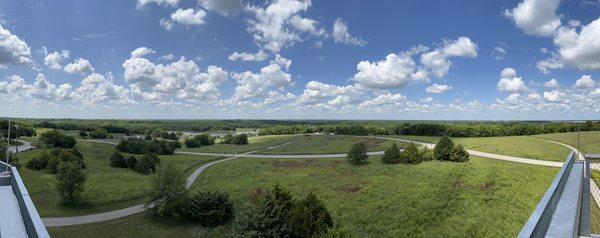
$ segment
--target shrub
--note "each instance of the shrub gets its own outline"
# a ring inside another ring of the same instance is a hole
[[[403,163],[413,164],[417,164],[423,161],[422,155],[418,148],[416,144],[411,142],[405,149],[401,154],[401,159]]]
[[[58,170],[57,181],[58,179],[57,187],[61,200],[65,204],[72,204],[78,202],[81,194],[84,190],[84,184],[86,180],[86,176],[82,172],[80,166],[74,163],[67,162],[60,165]]]
[[[233,216],[233,203],[229,199],[229,194],[222,192],[199,192],[193,195],[189,209],[189,216],[192,221],[199,222],[201,226],[210,227],[214,227],[226,224]]]
[[[105,139],[109,137],[109,134],[107,130],[102,128],[98,128],[90,132],[89,135],[91,138],[98,139]]]
[[[59,166],[61,162],[61,161],[58,157],[54,156],[53,156],[48,159],[47,164],[48,173],[52,174],[56,174],[58,172]]]
[[[333,222],[331,216],[322,202],[318,199],[314,193],[310,192],[305,198],[297,202],[292,210],[289,218],[293,237],[319,237],[326,233],[328,229],[333,226]]]
[[[179,139],[176,133],[172,132],[161,132],[160,137],[164,139],[173,140],[177,140]]]
[[[44,169],[47,167],[48,161],[52,156],[47,152],[43,151],[39,156],[35,157],[34,157],[29,161],[27,162],[26,166],[28,169],[35,170],[39,170]]]
[[[47,131],[41,134],[40,137],[40,141],[49,147],[62,148],[72,148],[76,145],[76,141],[74,137],[65,135],[61,132],[56,130],[51,130],[53,131]]]
[[[116,147],[119,151],[127,153],[138,154],[142,154],[151,153],[155,154],[166,155],[173,154],[175,150],[181,146],[179,142],[175,141],[165,141],[157,140],[147,141],[142,139],[132,138],[127,138],[129,139],[122,140]]]
[[[133,169],[135,169],[135,167],[137,163],[137,158],[134,156],[132,155],[126,160],[128,168]]]
[[[81,130],[79,133],[79,136],[82,137],[87,137],[88,135],[89,134],[85,131]]]
[[[437,144],[435,145],[434,150],[433,158],[437,160],[441,160],[445,161],[450,160],[453,152],[454,144],[451,139],[447,136],[443,136]]]
[[[128,166],[126,159],[123,156],[120,152],[116,151],[115,151],[111,157],[110,160],[110,166],[112,167],[123,168],[127,168]]]
[[[347,158],[348,162],[354,165],[361,165],[366,163],[368,158],[366,145],[364,143],[358,142],[360,143],[355,143],[351,148],[347,156]]]
[[[246,134],[240,134],[236,135],[228,134],[224,136],[223,141],[224,144],[248,144],[248,135]]]
[[[462,145],[458,145],[454,147],[452,152],[451,161],[456,162],[465,162],[469,160],[469,154],[464,148]]]
[[[291,237],[292,231],[289,225],[289,215],[293,206],[292,200],[288,193],[282,190],[278,192],[273,191],[268,192],[257,200],[257,203],[242,211],[239,216],[237,216],[234,226],[234,232],[233,237]]]
[[[156,166],[160,164],[160,159],[154,154],[146,154],[142,156],[142,157],[136,164],[134,170],[139,173],[144,174],[150,174],[155,172],[156,170]]]
[[[84,161],[83,155],[76,149],[71,149],[73,150],[66,149],[56,148],[51,151],[52,156],[58,157],[60,162],[72,162],[78,165],[83,169],[86,167]]]
[[[215,139],[209,134],[205,133],[203,134],[197,135],[191,138],[185,140],[184,144],[185,142],[186,147],[191,148],[196,148],[205,145],[213,145],[215,141]]]
[[[423,147],[420,151],[421,155],[423,159],[423,161],[428,161],[433,160],[433,152],[432,150],[427,148],[428,147]]]
[[[152,182],[153,186],[150,195],[151,199],[149,204],[152,204],[151,210],[155,215],[163,217],[170,217],[181,218],[186,214],[186,210],[189,206],[189,197],[185,185],[185,176],[183,172],[176,168],[173,161],[169,161],[162,166],[152,178]],[[144,156],[140,162],[140,163],[144,160]]]
[[[395,142],[391,146],[386,149],[382,158],[381,159],[383,164],[396,164],[400,162],[400,152]]]

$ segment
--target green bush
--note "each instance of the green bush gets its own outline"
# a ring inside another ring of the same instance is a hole
[[[469,160],[469,154],[464,148],[462,145],[458,145],[453,148],[453,150],[451,160],[451,161],[456,162],[465,162]]]
[[[319,237],[326,233],[328,229],[333,226],[333,222],[331,216],[322,202],[318,199],[314,193],[310,192],[305,198],[295,203],[295,205],[290,214],[290,221],[292,233],[292,237]]]
[[[358,142],[360,143],[355,143],[351,148],[347,156],[347,158],[348,162],[354,165],[361,165],[366,163],[368,158],[366,145],[363,143]]]
[[[119,142],[119,143],[116,147],[119,151],[127,153],[138,154],[143,154],[150,153],[162,155],[169,155],[174,153],[176,149],[181,147],[180,143],[176,141],[172,141],[156,140],[148,141],[141,139],[133,138],[129,138]]]
[[[411,142],[404,150],[401,154],[401,160],[403,163],[412,164],[417,164],[423,161],[422,153],[419,150],[416,144]]]
[[[435,144],[433,158],[437,160],[441,160],[446,161],[450,160],[453,152],[454,144],[451,139],[447,136],[443,136],[436,145]]]
[[[134,170],[139,173],[144,174],[150,174],[155,172],[156,171],[156,167],[160,164],[160,158],[154,154],[146,154],[142,156],[142,157],[135,165]]]
[[[289,222],[289,215],[293,206],[293,202],[290,194],[277,185],[273,191],[269,191],[263,196],[258,198],[256,203],[242,211],[236,218],[233,237],[291,237],[292,231]]]
[[[115,151],[111,157],[110,160],[110,165],[111,167],[124,168],[128,168],[128,164],[126,160],[120,152],[116,151]]]
[[[60,148],[72,148],[75,146],[76,142],[75,138],[71,136],[68,136],[61,132],[56,130],[50,130],[52,131],[47,131],[41,134],[40,137],[40,141],[49,147]]]
[[[137,158],[134,156],[132,155],[126,160],[128,168],[133,169],[135,169],[135,167],[137,163]]]
[[[383,164],[396,164],[400,162],[400,153],[399,149],[396,144],[397,143],[394,143],[384,151],[384,154],[381,159]]]
[[[55,156],[53,156],[48,159],[47,164],[48,173],[53,174],[59,173],[58,172],[59,166],[62,161],[57,157]]]
[[[57,187],[61,200],[65,204],[73,204],[77,202],[81,199],[81,194],[84,190],[84,186],[86,179],[86,177],[81,170],[80,166],[74,163],[68,162],[60,164],[58,171],[57,180],[58,180]]]
[[[109,134],[107,130],[102,128],[98,128],[90,132],[89,135],[91,138],[98,139],[105,139],[109,137]]]
[[[195,148],[206,145],[214,145],[215,141],[215,140],[210,134],[204,133],[203,134],[197,135],[191,138],[186,139],[184,143],[185,143],[186,147],[191,148]]]
[[[26,167],[29,169],[34,170],[38,170],[45,169],[47,166],[49,159],[53,157],[49,153],[45,151],[39,155],[35,157],[34,157],[29,161],[27,162]]]
[[[86,131],[82,130],[79,132],[79,136],[83,138],[88,136],[88,133]]]
[[[424,147],[420,149],[420,151],[421,155],[424,161],[429,161],[433,160],[433,152],[432,150],[427,148],[428,147]]]
[[[210,227],[214,227],[223,225],[230,221],[234,214],[233,208],[233,204],[230,200],[228,194],[223,192],[212,192],[198,192],[192,197],[190,206],[188,210],[190,219],[195,222],[199,222],[201,226]]]
[[[173,161],[169,161],[160,167],[156,174],[152,178],[152,182],[153,186],[150,195],[149,206],[151,203],[151,211],[156,215],[162,217],[167,217],[182,218],[186,215],[186,211],[190,204],[189,197],[185,184],[186,180],[183,172],[176,168]],[[140,163],[145,159],[143,157]]]
[[[248,135],[246,134],[239,134],[235,135],[231,134],[226,134],[228,135],[225,135],[222,142],[225,144],[248,144]]]

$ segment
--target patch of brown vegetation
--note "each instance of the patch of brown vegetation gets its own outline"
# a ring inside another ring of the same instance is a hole
[[[455,181],[452,186],[456,190],[469,190],[473,189],[480,190],[489,190],[493,188],[494,188],[494,184],[490,183],[474,184],[469,184],[465,183],[462,181]]]
[[[256,204],[258,200],[259,199],[265,195],[266,191],[265,189],[261,188],[255,188],[251,195],[250,194],[250,199],[251,203]]]
[[[358,192],[363,188],[359,185],[349,185],[339,188],[339,191],[347,193],[356,193]]]

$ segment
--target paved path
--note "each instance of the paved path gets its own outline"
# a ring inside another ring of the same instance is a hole
[[[208,168],[216,164],[240,158],[263,158],[294,159],[321,158],[341,158],[346,157],[346,154],[325,154],[303,155],[276,155],[254,154],[262,150],[267,150],[286,145],[292,142],[287,143],[258,150],[237,154],[215,153],[175,151],[176,154],[182,154],[227,157],[227,158],[207,163],[194,171],[186,180],[186,188],[190,188],[199,176],[202,173]],[[55,227],[76,225],[106,221],[120,218],[145,211],[146,207],[142,204],[135,206],[103,213],[93,214],[81,216],[69,217],[41,218],[46,227]],[[513,162],[554,167],[560,167],[564,164],[560,162],[537,160],[511,156],[501,155],[471,150],[466,150],[472,155],[488,158]],[[367,136],[371,138],[404,142],[412,142],[416,144],[432,149],[436,144],[408,140],[404,139],[374,136]],[[116,142],[101,140],[79,140],[82,141],[102,143],[116,145]],[[384,151],[376,151],[374,152],[369,152],[368,155],[382,155]],[[573,147],[558,142],[550,141],[567,147],[577,152]]]
[[[32,143],[27,141],[21,140],[16,140],[22,143],[22,145],[16,146],[11,145],[9,149],[10,152],[13,153],[26,151],[32,149],[33,149]]]

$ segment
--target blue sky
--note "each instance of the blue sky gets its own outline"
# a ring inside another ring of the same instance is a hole
[[[23,117],[126,118],[358,119],[509,120],[599,119],[600,113],[600,1],[524,0],[518,1],[405,1],[324,1],[288,0],[264,1],[230,0],[177,0],[35,1],[0,1],[0,108],[6,116]]]

